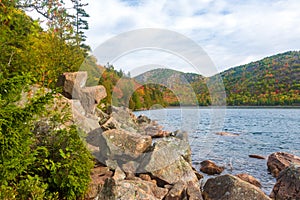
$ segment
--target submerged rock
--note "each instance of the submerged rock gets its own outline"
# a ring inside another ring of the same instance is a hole
[[[279,173],[283,170],[291,165],[292,163],[300,165],[300,157],[287,153],[283,152],[278,152],[274,153],[271,153],[273,154],[269,155],[267,163],[268,169],[274,177],[278,177]]]
[[[239,136],[239,134],[235,133],[227,132],[221,131],[223,132],[216,132],[217,135],[224,136],[231,136],[232,137]]]
[[[291,166],[287,168],[280,172],[279,176],[277,177],[277,181],[274,187],[270,196],[270,197],[275,199],[278,200],[296,200],[300,199],[300,166],[292,165]]]
[[[205,200],[272,200],[267,196],[257,187],[234,176],[230,175],[223,175],[215,178],[208,179],[204,186],[203,191],[203,196]]]
[[[263,159],[267,159],[263,156],[254,154],[250,154],[249,156],[250,158]]]
[[[221,174],[224,170],[226,168],[219,166],[217,166],[213,161],[209,160],[205,160],[200,163],[201,165],[200,171],[209,175]]]

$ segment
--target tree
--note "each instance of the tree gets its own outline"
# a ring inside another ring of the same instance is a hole
[[[23,1],[18,1],[17,8],[21,8],[25,10],[30,11],[34,10],[42,16],[46,21],[46,23],[48,27],[48,31],[50,31],[53,35],[57,35],[60,39],[67,41],[72,39],[73,29],[71,22],[72,22],[73,16],[69,14],[68,10],[65,6],[65,4],[63,0],[21,0]]]
[[[88,3],[81,3],[81,0],[70,0],[72,1],[74,5],[73,8],[75,9],[75,13],[73,23],[72,23],[74,27],[75,31],[75,40],[77,45],[87,50],[90,50],[89,46],[85,45],[83,42],[87,41],[86,40],[86,36],[84,35],[84,31],[89,29],[89,28],[87,20],[84,19],[89,17],[89,16],[83,8],[84,7],[88,5]]]

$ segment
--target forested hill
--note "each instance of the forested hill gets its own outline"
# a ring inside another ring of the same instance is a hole
[[[174,84],[174,81],[179,83],[180,82],[189,82],[189,83],[203,80],[204,77],[198,74],[192,73],[185,73],[178,71],[170,69],[164,68],[159,68],[144,73],[135,77],[136,80],[141,83],[148,82],[161,83],[159,84],[169,85]]]
[[[291,51],[285,53],[279,54],[254,62],[233,68],[223,72],[221,74],[226,90],[227,96],[227,101],[229,105],[296,105],[300,103],[300,51]]]
[[[244,65],[232,68],[221,73],[220,74],[223,80],[227,96],[227,105],[249,105],[253,106],[260,105],[270,106],[277,105],[300,105],[300,80],[300,51],[291,51],[285,53],[279,54],[254,62]],[[178,93],[186,97],[180,103],[186,104],[190,104],[189,100],[190,96],[187,96],[189,92],[187,88],[192,87],[197,96],[199,105],[210,105],[210,97],[206,85],[207,81],[213,77],[209,77],[207,78],[197,74],[179,72],[169,69],[155,69],[140,75],[136,77],[136,80],[142,84],[145,83],[150,82],[167,85],[172,91],[176,89]],[[174,102],[175,97],[169,98],[175,94],[165,93],[167,104],[178,105],[179,102]]]
[[[170,69],[166,69],[158,68],[160,69],[155,69],[144,73],[134,78],[141,84],[145,84],[150,83],[159,85],[161,89],[161,87],[165,87],[170,90],[164,92],[164,99],[167,105],[197,105],[198,100],[201,101],[201,105],[209,105],[208,99],[209,97],[207,90],[206,83],[206,78],[198,74],[192,73],[185,73],[177,71]],[[194,95],[196,91],[197,95]]]

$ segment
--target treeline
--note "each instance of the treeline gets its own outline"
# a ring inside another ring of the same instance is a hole
[[[85,39],[84,31],[89,27],[85,18],[89,16],[84,10],[85,5],[79,0],[72,0],[72,11],[67,10],[62,0],[22,0],[0,0],[0,7],[0,142],[0,199],[78,199],[84,196],[90,181],[90,170],[93,166],[92,158],[85,146],[78,133],[77,127],[72,126],[64,129],[58,128],[69,118],[68,109],[61,113],[51,107],[56,89],[55,85],[58,77],[62,72],[77,71],[87,54],[89,47],[84,43]],[[21,101],[21,92],[29,92],[28,96],[32,95],[29,90],[31,85],[37,85],[40,90],[36,96],[26,101]],[[43,29],[40,21],[31,19],[24,11],[33,10],[41,15],[47,27]],[[53,88],[52,93],[44,93],[42,87]],[[44,123],[40,119],[48,119]]]
[[[293,106],[300,105],[300,51],[291,51],[265,58],[261,60],[244,65],[232,68],[224,72],[219,75],[222,79],[224,85],[224,89],[226,93],[226,103],[230,106],[275,106],[279,105],[286,106]],[[197,103],[196,105],[205,106],[211,105],[213,94],[210,94],[207,83],[217,78],[218,76],[206,77],[196,74],[188,73],[184,73],[168,69],[156,69],[138,76],[137,79],[140,83],[145,83],[149,81],[156,83],[162,83],[169,86],[174,91],[176,91],[177,99],[173,92],[167,91],[163,92],[163,97],[165,105],[195,105],[194,101],[190,101],[194,98],[190,93],[192,92],[196,95]],[[212,92],[215,85],[212,84]]]
[[[156,105],[166,106],[167,104],[164,99],[164,95],[167,91],[167,89],[160,86],[151,84],[145,85],[140,84],[134,79],[130,77],[130,74],[126,74],[121,70],[115,70],[114,65],[107,64],[104,68],[101,74],[98,84],[103,85],[106,89],[107,93],[107,97],[103,100],[99,106],[103,109],[108,108],[111,106],[124,106],[129,108],[133,110],[148,109]]]

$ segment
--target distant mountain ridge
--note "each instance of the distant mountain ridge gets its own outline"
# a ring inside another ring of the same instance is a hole
[[[218,75],[222,77],[227,96],[227,104],[230,105],[285,105],[300,105],[300,51],[291,51],[287,52],[271,56],[258,61],[252,62],[248,64],[235,67],[222,72]],[[214,78],[217,76],[205,77],[198,74],[180,72],[170,69],[154,69],[135,77],[136,81],[142,84],[152,83],[161,84],[172,90],[176,90],[182,96],[188,95],[179,103],[187,104],[191,103],[187,100],[192,97],[189,94],[189,88],[192,88],[198,99],[199,105],[207,105],[211,104],[208,90],[206,85],[209,80]],[[171,104],[175,102],[167,102]],[[165,95],[170,96],[170,94]]]

